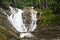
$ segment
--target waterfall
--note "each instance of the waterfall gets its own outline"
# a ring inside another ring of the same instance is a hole
[[[27,37],[34,37],[34,35],[33,35],[29,32],[33,32],[36,28],[36,23],[37,19],[36,16],[37,12],[32,9],[31,12],[31,22],[29,26],[30,26],[28,31],[23,21],[23,19],[22,15],[24,11],[21,9],[16,8],[16,10],[12,7],[10,5],[9,9],[10,7],[11,15],[6,17],[8,18],[8,19],[11,24],[16,30],[20,32],[20,37],[22,38],[26,36]]]
[[[35,30],[37,25],[36,26],[37,18],[36,17],[37,11],[31,10],[31,14],[32,12],[31,17],[32,22],[31,22],[29,31],[34,31]]]
[[[8,18],[10,22],[13,26],[14,27],[15,27],[17,31],[22,32],[26,32],[27,31],[23,22],[22,15],[23,11],[21,9],[17,9],[18,12],[14,12],[16,11],[11,7],[10,8],[12,14],[8,17]]]

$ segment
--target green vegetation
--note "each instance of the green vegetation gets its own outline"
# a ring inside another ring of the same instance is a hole
[[[58,14],[60,13],[60,9],[59,11],[60,7],[59,4],[60,6],[60,1],[59,3],[60,0],[1,0],[0,3],[0,4],[3,8],[4,5],[4,7],[11,6],[19,8],[23,8],[27,6],[34,6],[35,10],[36,10],[40,13],[41,11],[43,14],[43,16],[38,20],[38,22],[39,20],[38,25],[41,24],[47,24],[45,23],[49,24],[53,24],[51,25],[56,24],[59,22],[60,22],[59,19],[60,21],[59,17],[60,18]]]
[[[8,40],[12,38],[13,38],[13,40],[15,39],[16,40],[20,39],[16,37],[15,38],[14,34],[10,34],[12,33],[8,31],[10,30],[8,30],[2,26],[0,24],[0,40]]]

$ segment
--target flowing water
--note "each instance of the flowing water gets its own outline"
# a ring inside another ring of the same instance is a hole
[[[42,30],[38,31],[39,32],[34,33],[34,36],[32,32],[31,34],[32,31],[33,33],[36,28],[37,24],[36,25],[37,20],[36,16],[37,12],[33,9],[29,10],[31,14],[28,13],[28,16],[27,13],[24,13],[24,10],[16,8],[14,8],[10,6],[9,8],[10,8],[9,12],[6,13],[5,9],[4,11],[3,8],[0,8],[0,11],[7,16],[8,19],[11,24],[16,30],[20,32],[20,36],[19,34],[21,40],[60,40],[60,37],[55,38],[51,38],[54,36],[51,34],[52,36],[50,39],[50,33],[47,34],[46,35],[47,32],[46,31],[46,29],[45,32],[46,32],[45,35],[44,33],[43,35],[44,31]],[[10,15],[7,14],[11,13],[10,14]],[[26,10],[25,12],[27,12]],[[60,32],[56,32],[58,33]],[[8,10],[7,9],[7,11],[8,11]],[[29,17],[29,15],[30,15],[30,16]],[[26,22],[28,23],[25,23]],[[27,24],[27,25],[26,26],[26,24]],[[37,33],[37,34],[36,35],[36,33]],[[58,34],[58,35],[59,35],[60,34]],[[55,34],[55,36],[56,36],[56,35]],[[38,36],[38,37],[37,38],[37,36]],[[26,38],[25,39],[25,37],[26,37]]]
[[[25,12],[21,9],[16,8],[16,10],[12,7],[10,5],[9,9],[10,7],[11,15],[9,17],[7,14],[8,19],[12,25],[16,30],[20,32],[20,37],[22,38],[26,36],[27,37],[34,37],[34,35],[30,33],[36,29],[36,23],[37,19],[36,16],[37,12],[32,9],[30,12],[31,12],[31,16],[30,20],[31,18],[31,23],[28,25],[30,26],[28,30],[28,26],[27,29],[24,22],[23,23],[24,19],[23,21],[23,15],[21,15]]]

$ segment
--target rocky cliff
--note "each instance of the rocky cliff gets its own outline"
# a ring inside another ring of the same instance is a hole
[[[19,35],[18,37],[19,33],[12,25],[11,25],[7,19],[6,15],[3,14],[4,11],[8,12],[9,15],[9,12],[8,11],[10,10],[2,8],[4,9],[2,12],[0,7],[0,40],[19,40]]]

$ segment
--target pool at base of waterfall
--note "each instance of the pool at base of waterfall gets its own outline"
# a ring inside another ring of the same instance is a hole
[[[20,33],[20,38],[29,37],[34,37],[34,35],[28,32],[22,33],[24,32]]]

